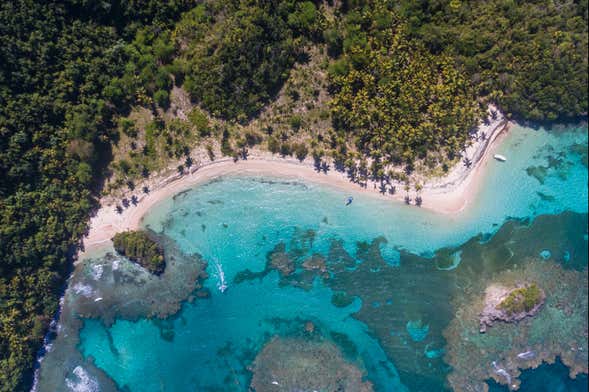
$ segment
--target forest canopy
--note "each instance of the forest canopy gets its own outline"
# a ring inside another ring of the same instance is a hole
[[[344,133],[347,138],[353,138],[357,147],[362,153],[386,164],[410,164],[417,159],[423,159],[430,152],[446,152],[450,155],[457,155],[470,139],[470,132],[477,124],[479,116],[478,105],[471,85],[455,67],[451,59],[444,55],[436,56],[428,52],[422,44],[407,37],[404,24],[386,2],[374,1],[366,4],[363,8],[349,12],[343,20],[342,32],[343,54],[330,70],[330,77],[333,96],[332,105],[335,129]]]
[[[146,269],[151,273],[158,275],[164,272],[165,266],[164,253],[163,249],[154,238],[152,238],[145,230],[137,230],[135,231],[128,231],[116,233],[112,240],[114,248],[118,253],[126,257],[130,260],[140,265]]]
[[[477,89],[477,94],[497,104],[506,112],[521,120],[542,121],[549,120],[570,119],[587,114],[588,56],[588,4],[586,0],[572,1],[459,0],[445,1],[405,0],[400,2],[401,14],[407,21],[414,36],[425,44],[434,53],[446,52],[453,56],[458,66],[467,73]]]
[[[183,17],[174,31],[182,53],[178,60],[186,74],[184,86],[194,100],[199,103],[213,115],[244,122],[260,111],[276,94],[288,76],[291,67],[302,53],[301,48],[305,40],[315,37],[320,30],[322,18],[313,2],[280,1],[276,0],[256,1],[241,1],[211,2],[200,5]]]
[[[71,257],[81,237],[87,229],[88,216],[95,203],[94,194],[109,156],[110,145],[116,140],[114,118],[127,110],[133,92],[121,90],[118,80],[123,77],[128,59],[125,36],[133,36],[142,24],[166,24],[170,15],[177,15],[191,5],[186,1],[141,1],[140,8],[133,2],[91,2],[70,0],[59,4],[40,1],[9,1],[0,3],[0,210],[0,391],[18,391],[30,389],[34,359],[50,320],[57,310],[60,294],[71,266]]]

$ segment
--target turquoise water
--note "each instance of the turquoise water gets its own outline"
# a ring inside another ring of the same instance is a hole
[[[479,233],[494,234],[509,217],[530,218],[545,214],[559,214],[565,211],[587,213],[587,169],[586,165],[587,129],[583,128],[551,133],[518,127],[509,134],[495,152],[508,156],[508,163],[488,161],[477,200],[461,214],[446,215],[354,193],[354,203],[344,206],[348,193],[315,184],[265,177],[225,177],[179,194],[155,207],[145,218],[145,226],[172,238],[185,253],[199,253],[208,263],[209,278],[203,282],[212,294],[209,299],[185,302],[179,312],[161,322],[143,318],[133,321],[119,318],[110,326],[97,319],[84,319],[77,346],[84,359],[89,359],[122,389],[133,391],[235,390],[247,391],[251,377],[248,367],[270,336],[303,336],[305,322],[311,321],[321,337],[335,342],[348,360],[363,370],[377,391],[422,390],[444,389],[443,378],[449,370],[443,361],[444,340],[440,333],[453,313],[447,298],[455,294],[454,269],[459,270],[463,251],[453,252],[450,264],[436,269],[423,258],[416,259],[412,254],[430,257],[441,248],[458,246]],[[314,254],[324,256],[331,264],[336,247],[334,241],[342,245],[341,254],[354,260],[337,275],[325,280],[296,264],[296,278],[283,279],[276,270],[267,270],[268,254],[281,244],[292,260],[301,260]],[[331,300],[334,290],[354,292],[349,304],[334,305]],[[384,263],[368,270],[373,252],[362,243],[373,244]],[[378,312],[393,312],[380,320],[390,324],[384,333],[380,327]],[[234,280],[248,270],[249,278]],[[222,286],[229,287],[223,294],[218,288]],[[551,249],[554,255],[565,250]],[[575,260],[587,260],[574,254]],[[258,278],[250,275],[263,272]]]

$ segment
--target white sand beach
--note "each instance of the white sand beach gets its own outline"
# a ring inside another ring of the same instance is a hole
[[[151,189],[148,194],[133,192],[138,198],[137,204],[129,206],[120,215],[116,210],[117,201],[111,197],[102,199],[100,208],[91,219],[88,235],[84,239],[84,252],[110,245],[110,240],[116,232],[140,228],[143,216],[157,203],[182,191],[221,176],[230,175],[264,175],[297,179],[350,191],[359,192],[398,203],[403,201],[406,194],[402,189],[393,195],[380,193],[375,183],[369,182],[365,188],[349,181],[345,174],[332,169],[325,173],[315,171],[311,158],[301,162],[293,158],[282,158],[269,153],[256,150],[250,152],[248,159],[235,162],[230,158],[219,159],[205,164],[193,166],[188,174],[176,174],[166,177],[156,177],[139,186],[146,185]],[[485,134],[486,138],[477,138],[464,154],[473,164],[468,168],[460,161],[445,176],[425,183],[420,194],[423,200],[421,207],[443,214],[456,214],[464,210],[477,195],[481,177],[489,160],[493,159],[493,149],[512,125],[500,114],[488,125],[481,125],[478,130],[478,135]],[[131,193],[125,196],[130,197]]]

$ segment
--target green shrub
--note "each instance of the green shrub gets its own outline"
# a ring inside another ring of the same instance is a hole
[[[190,121],[196,128],[198,132],[201,137],[205,137],[209,136],[211,132],[209,120],[207,116],[203,111],[196,107],[194,107],[189,114],[188,118]]]
[[[301,128],[302,124],[302,119],[300,115],[293,115],[289,120],[289,124],[292,130],[297,131]]]
[[[269,151],[274,154],[278,153],[280,150],[280,144],[276,138],[272,136],[270,136],[267,141]]]
[[[144,231],[140,230],[136,231],[129,231],[116,233],[112,240],[116,251],[130,260],[140,265],[152,273],[158,275],[164,272],[165,268],[164,252],[160,245]]]
[[[510,315],[524,312],[528,312],[541,302],[543,298],[543,293],[536,283],[529,284],[531,285],[513,290],[496,308],[503,310]]]
[[[169,95],[167,91],[163,90],[159,90],[154,93],[154,100],[158,106],[159,106],[164,109],[168,108],[170,103],[169,99]]]
[[[295,143],[293,147],[294,152],[296,157],[299,161],[304,161],[307,156],[309,151],[305,143]]]

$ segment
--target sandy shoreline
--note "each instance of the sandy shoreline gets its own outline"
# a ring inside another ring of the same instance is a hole
[[[177,174],[164,178],[155,178],[146,183],[150,189],[150,194],[133,193],[138,197],[138,203],[127,208],[120,214],[116,212],[116,201],[111,198],[101,200],[101,207],[91,219],[88,235],[83,240],[84,250],[81,254],[108,246],[113,235],[117,232],[139,228],[144,215],[158,203],[182,191],[225,175],[263,175],[296,179],[333,187],[344,190],[369,194],[373,197],[403,202],[406,193],[399,189],[395,195],[382,195],[376,185],[370,181],[365,189],[348,180],[345,174],[332,170],[325,173],[315,172],[311,159],[301,162],[293,158],[281,158],[266,152],[255,151],[247,159],[236,162],[229,158],[217,160],[204,165],[193,167],[189,173],[181,176]],[[479,134],[485,132],[486,136],[485,140],[478,140],[466,150],[464,155],[472,161],[471,168],[466,168],[461,162],[452,168],[446,176],[426,183],[420,193],[423,200],[422,208],[445,214],[454,214],[464,210],[478,194],[478,190],[485,165],[492,157],[492,152],[511,124],[500,116],[489,125],[479,127]]]

